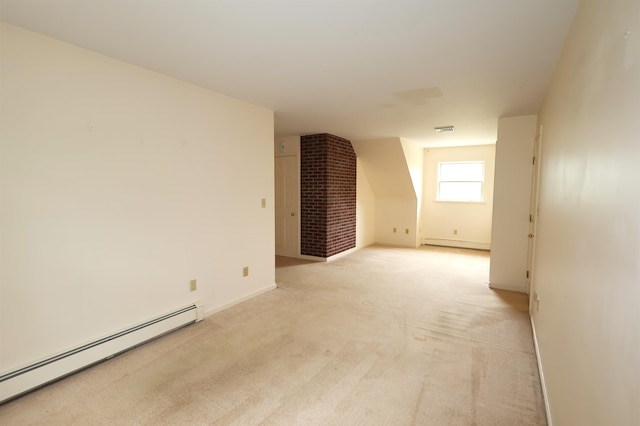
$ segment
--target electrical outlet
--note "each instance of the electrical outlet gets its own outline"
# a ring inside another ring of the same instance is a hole
[[[393,233],[396,233],[397,232],[397,228],[394,227],[393,229]]]
[[[262,198],[261,202],[261,206],[262,208],[266,208],[266,198]]]
[[[456,229],[454,229],[453,232],[454,235],[458,235],[458,230]]]
[[[409,234],[409,230],[407,227],[405,230],[405,234]]]
[[[247,266],[243,268],[243,277],[248,277],[249,275],[249,267]]]
[[[197,281],[196,279],[192,279],[191,281],[190,279],[190,291],[192,292],[197,290]]]

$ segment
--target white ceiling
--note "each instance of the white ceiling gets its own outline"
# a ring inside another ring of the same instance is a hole
[[[393,137],[404,137],[426,146],[439,146],[495,143],[498,116],[537,114],[573,16],[578,0],[549,0],[313,1],[271,1],[99,0],[0,0],[0,18],[4,21],[237,98],[274,110],[277,137],[327,132],[353,140]],[[455,133],[435,134],[434,126],[455,125]]]

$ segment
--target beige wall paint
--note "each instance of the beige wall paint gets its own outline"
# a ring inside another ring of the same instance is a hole
[[[537,115],[499,118],[498,126],[498,140],[496,146],[495,174],[492,224],[490,271],[490,287],[527,293],[527,263],[530,203],[531,195],[531,183],[533,168],[533,150],[536,131]]]
[[[419,244],[418,209],[419,198],[415,184],[420,185],[421,167],[422,169],[421,149],[411,141],[398,138],[387,138],[374,140],[356,141],[352,143],[375,196],[375,242],[379,243],[415,247]],[[395,227],[397,232],[392,232]],[[405,233],[406,228],[409,232]]]
[[[416,222],[413,234],[413,245],[418,247],[421,243],[420,239],[421,229],[421,217],[420,213],[422,208],[423,198],[423,186],[424,164],[424,148],[409,140],[401,138],[401,143],[415,194],[416,200]]]
[[[374,192],[377,198],[415,198],[415,192],[400,137],[382,139],[358,141],[352,141],[352,145],[366,172]]]
[[[274,155],[277,156],[295,155],[299,156],[300,152],[300,136],[292,136],[290,137],[283,137],[274,139]]]
[[[410,247],[416,247],[416,219],[417,203],[416,199],[381,198],[376,197],[375,233],[376,243]]]
[[[534,273],[534,289],[540,299],[538,312],[533,304],[532,314],[538,342],[553,425],[638,425],[640,413],[640,190],[638,169],[640,162],[640,4],[636,1],[583,1],[579,7],[540,116],[543,128],[537,248]]]
[[[272,206],[274,186],[272,112],[9,25],[1,24],[1,192],[0,371],[6,371],[78,345],[199,299],[208,313],[274,287],[274,208],[261,208],[262,197]],[[198,291],[189,292],[189,280],[197,279]],[[250,277],[242,278],[242,267],[250,266]]]
[[[401,146],[403,151],[406,164],[413,187],[416,199],[421,200],[422,196],[424,161],[424,154],[423,156],[424,149],[413,142],[406,139],[400,138]]]
[[[360,158],[357,159],[357,185],[356,194],[357,198],[356,215],[356,248],[362,248],[375,243],[375,225],[376,221],[375,212],[375,197],[367,176],[362,166]]]
[[[424,166],[423,205],[421,214],[422,222],[422,242],[429,244],[482,249],[489,249],[491,245],[491,232],[493,197],[495,145],[481,145],[479,146],[443,148],[430,148],[424,150]],[[479,203],[436,202],[437,190],[438,162],[485,161],[484,201]],[[459,232],[456,236],[453,232],[454,228]]]

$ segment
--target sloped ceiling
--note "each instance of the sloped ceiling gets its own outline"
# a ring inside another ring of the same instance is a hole
[[[352,145],[363,167],[376,198],[392,198],[417,200],[417,197],[400,138],[387,138],[385,139],[352,141]]]
[[[495,143],[498,117],[537,113],[576,7],[576,0],[538,0],[324,1],[302,0],[298,1],[66,0],[0,0],[0,18],[4,21],[243,100],[274,110],[276,135],[283,136],[328,132],[352,140],[403,137],[425,146]],[[456,132],[436,135],[432,127],[455,124]]]

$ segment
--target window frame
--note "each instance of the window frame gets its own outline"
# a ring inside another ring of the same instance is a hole
[[[435,201],[442,202],[465,203],[485,203],[484,190],[484,184],[486,176],[486,164],[484,160],[467,160],[465,161],[439,161],[438,163],[436,185],[436,197]],[[458,199],[442,198],[441,193],[441,182],[457,182],[480,183],[480,190],[479,199]],[[482,164],[482,180],[447,180],[441,179],[442,165],[451,165],[454,164]]]

